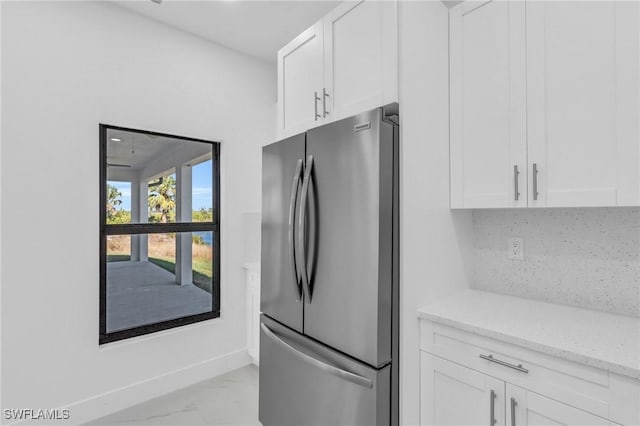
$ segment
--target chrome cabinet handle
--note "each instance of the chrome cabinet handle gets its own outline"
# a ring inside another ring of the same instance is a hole
[[[518,170],[518,166],[514,164],[514,172],[513,170],[514,176],[514,197],[515,201],[518,201],[520,195],[518,183],[519,183],[519,176],[520,172]]]
[[[483,359],[506,367],[511,368],[524,373],[528,373],[529,371],[527,369],[523,368],[522,364],[515,365],[495,358],[494,359],[493,355],[486,355],[480,354],[479,357]]]
[[[295,225],[295,213],[296,201],[299,187],[303,161],[302,159],[298,159],[294,174],[289,208],[288,225],[288,236],[290,260],[291,260],[292,266],[293,277],[296,295],[296,299],[300,300],[302,296],[302,290],[300,284],[300,277],[297,270],[296,261],[294,229]]]
[[[318,91],[314,92],[314,107],[315,121],[317,121],[321,116],[322,115],[318,114],[318,101],[321,100],[319,96],[318,95]]]
[[[302,187],[302,192],[300,204],[298,223],[298,249],[301,254],[302,263],[301,274],[303,290],[307,303],[311,303],[311,299],[310,278],[307,269],[307,258],[305,249],[306,231],[306,209],[310,179],[313,166],[313,156],[309,155],[307,158]]]
[[[302,352],[290,345],[274,333],[263,323],[261,323],[261,328],[265,335],[273,341],[292,354],[304,361],[330,374],[353,383],[370,389],[373,387],[373,383],[370,379],[337,367],[319,360]]]
[[[511,402],[510,406],[511,412],[511,426],[516,426],[516,422],[515,411],[517,404],[515,398],[511,397],[510,402]]]
[[[326,88],[323,88],[323,118],[330,114],[329,113],[326,109],[326,98],[330,96],[329,95],[326,91]]]
[[[538,188],[538,174],[539,172],[537,167],[537,163],[533,163],[533,200],[537,200],[539,195]]]
[[[490,426],[494,426],[497,422],[495,418],[495,404],[496,394],[495,392],[492,388],[490,391]]]

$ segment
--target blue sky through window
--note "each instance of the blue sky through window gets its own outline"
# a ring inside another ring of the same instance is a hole
[[[122,194],[120,198],[122,202],[118,207],[117,205],[117,210],[122,210],[131,211],[131,182],[108,181],[108,185],[110,185],[116,188]]]
[[[208,160],[192,167],[192,210],[198,210],[202,208],[208,209],[212,207],[212,160]]]
[[[208,209],[212,207],[212,161],[208,160],[192,167],[192,210],[199,210],[202,208]],[[122,202],[116,209],[131,211],[131,182],[108,181],[108,184],[115,187],[122,194],[120,198]]]

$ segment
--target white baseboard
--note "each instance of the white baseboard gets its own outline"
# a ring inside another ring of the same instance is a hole
[[[164,395],[244,366],[249,365],[252,361],[245,348],[219,357],[213,358],[156,376],[146,380],[135,383],[100,394],[83,400],[77,401],[60,408],[69,410],[70,420],[56,420],[55,425],[79,425]],[[31,422],[21,421],[12,424],[19,425],[33,424]]]

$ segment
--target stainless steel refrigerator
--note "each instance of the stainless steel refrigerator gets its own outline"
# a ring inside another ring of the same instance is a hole
[[[262,204],[261,300],[259,399],[259,419],[264,426],[397,425],[398,421],[398,126],[398,104],[393,104],[313,129],[263,148]]]

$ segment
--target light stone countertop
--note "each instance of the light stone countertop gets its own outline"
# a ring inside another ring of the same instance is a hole
[[[421,309],[417,312],[419,317],[476,334],[537,351],[625,376],[640,380],[640,318],[618,315],[580,308],[474,290],[466,290]]]

